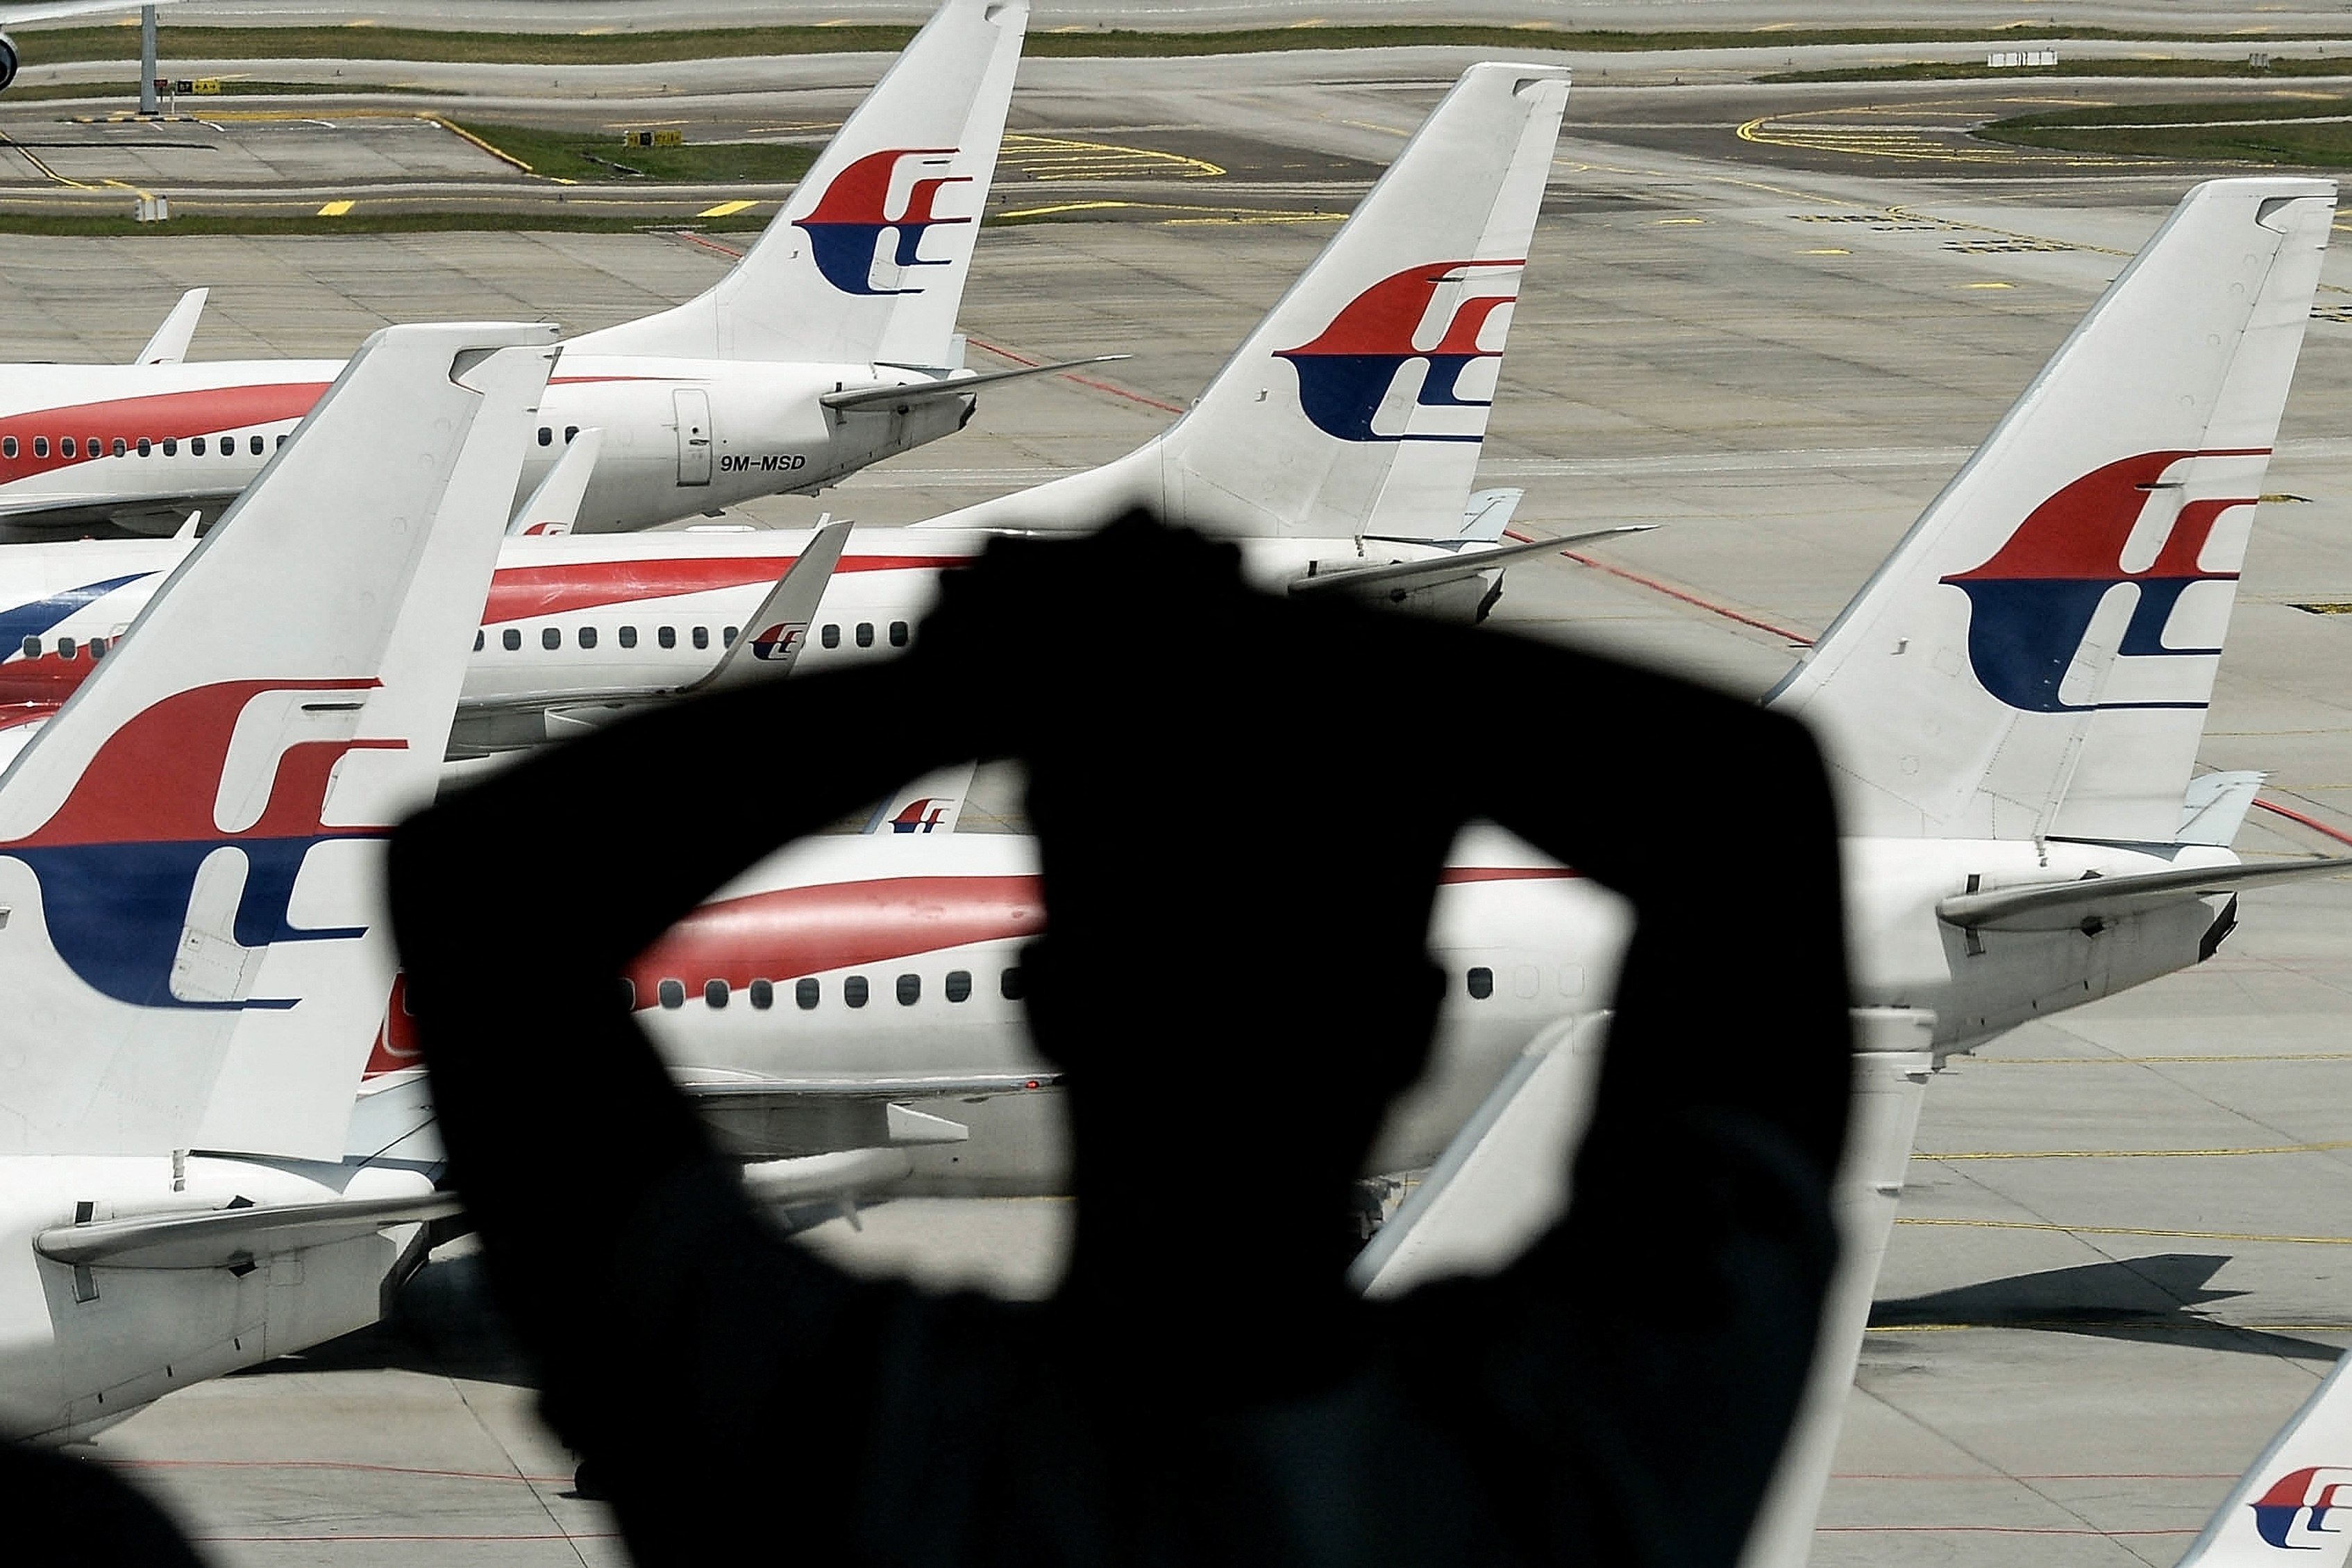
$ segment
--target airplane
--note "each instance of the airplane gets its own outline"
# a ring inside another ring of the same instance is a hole
[[[0,777],[0,969],[11,1003],[0,1047],[0,1434],[47,1442],[83,1440],[172,1391],[373,1322],[388,1281],[421,1250],[425,1224],[456,1207],[423,1172],[343,1158],[353,1095],[394,970],[379,882],[389,825],[433,796],[471,628],[478,617],[523,447],[556,354],[551,327],[466,324],[389,329],[372,337],[217,528],[174,571],[105,663]]]
[[[0,8],[0,27],[141,10],[143,4],[166,3],[170,0],[51,0],[46,4],[11,5]],[[21,51],[16,41],[5,31],[0,31],[0,91],[5,91],[14,81],[21,67]]]
[[[1846,803],[1845,863],[1858,1002],[1932,1013],[1938,1056],[2209,959],[2233,929],[2242,889],[2352,870],[2352,857],[2243,863],[2230,849],[2261,776],[2193,773],[2238,570],[2324,256],[2336,188],[2323,180],[2255,176],[2195,187],[1770,701],[1818,726]],[[637,1009],[683,1080],[733,1113],[746,1145],[816,1153],[770,1113],[809,1093],[881,1094],[915,1109],[960,1082],[1003,1083],[875,1146],[894,1191],[1054,1191],[1063,1155],[1051,1089],[1021,1027],[1019,949],[1041,924],[1033,841],[1020,835],[933,832],[806,841],[753,869],[632,963],[626,977]],[[1530,1037],[1565,1013],[1602,1008],[1625,935],[1622,908],[1571,872],[1486,829],[1458,842],[1433,916],[1431,949],[1449,977],[1431,1073],[1389,1125],[1375,1170],[1426,1165]],[[390,1016],[364,1097],[399,1105],[401,1019]],[[1770,888],[1725,888],[1727,919],[1770,909]],[[1213,984],[1171,954],[1169,971],[1138,984]],[[858,1088],[882,1061],[898,1083]]]
[[[813,492],[866,465],[956,432],[973,413],[977,388],[1066,366],[968,372],[954,325],[992,173],[1028,15],[1028,0],[947,0],[841,128],[751,251],[709,291],[661,313],[570,339],[564,369],[530,434],[516,500],[528,494],[581,428],[603,430],[603,454],[581,505],[580,526],[588,531],[642,528],[775,493]],[[341,367],[330,360],[184,362],[181,355],[198,310],[184,300],[135,365],[14,364],[0,368],[0,523],[18,538],[101,524],[148,536],[175,531],[193,508],[208,515],[247,486]]]
[[[1297,593],[1345,591],[1472,620],[1493,608],[1508,562],[1575,541],[1501,542],[1519,492],[1471,489],[1521,267],[1529,250],[1569,86],[1557,68],[1482,64],[1468,69],[1339,231],[1172,428],[1108,466],[910,529],[859,529],[840,560],[803,655],[812,669],[904,647],[930,601],[937,573],[968,560],[1002,527],[1060,526],[1143,471],[1180,476],[1152,495],[1180,520],[1236,536],[1259,582]],[[676,693],[711,674],[813,536],[800,529],[580,537],[572,523],[610,433],[588,426],[513,515],[453,742],[468,758],[544,742],[572,726]],[[37,721],[72,688],[188,541],[91,540],[18,545],[0,553],[0,755],[16,727]],[[1355,423],[1333,414],[1332,363],[1354,380]],[[1365,332],[1382,333],[1376,353],[1306,353],[1315,344],[1366,348]],[[573,344],[556,377],[559,388],[573,374]],[[1252,428],[1280,436],[1272,444],[1239,438]]]

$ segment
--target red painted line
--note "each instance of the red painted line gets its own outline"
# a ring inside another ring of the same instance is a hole
[[[1764,632],[1801,646],[1813,646],[1813,638],[1715,602],[1660,580],[1618,567],[1572,549],[1563,549],[1559,553],[1572,561],[1619,578],[1731,621]],[[1504,537],[1528,543],[1538,542],[1534,537],[1507,528]]]
[[[1832,1478],[1840,1480],[1932,1481],[2021,1481],[2189,1480],[2236,1480],[2238,1474],[2219,1472],[2030,1472],[2014,1474],[1838,1472]]]
[[[2043,1527],[1962,1524],[1945,1525],[1926,1524],[1920,1525],[1895,1525],[1816,1526],[1818,1533],[1910,1533],[1914,1534],[1980,1533],[2040,1536],[2078,1536],[2098,1538],[2132,1538],[2200,1534],[2200,1529],[2189,1527],[2123,1530],[2101,1530],[2086,1527]]]
[[[748,253],[709,239],[700,235],[688,232],[679,232],[674,236],[736,260],[740,260]]]
[[[2334,828],[2305,813],[2258,796],[2253,804],[2316,831],[2338,842],[2352,846],[2352,835]]]
[[[1185,412],[1182,406],[1160,400],[1087,376],[1066,372],[1061,378],[1090,389],[1167,413],[1181,414]],[[1045,361],[1030,358],[1005,348],[967,335],[967,342],[1027,368],[1034,368]]]

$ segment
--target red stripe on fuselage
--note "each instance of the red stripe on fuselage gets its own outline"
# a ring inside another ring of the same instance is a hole
[[[1561,867],[1447,867],[1441,873],[1440,883],[1446,885],[1498,881],[1577,879],[1581,873]]]
[[[22,413],[0,418],[0,437],[15,436],[18,446],[14,459],[0,455],[0,485],[65,467],[109,454],[114,439],[122,439],[132,452],[141,438],[156,443],[296,420],[306,414],[328,388],[324,382],[239,386],[149,395]],[[47,457],[34,456],[34,438],[45,437],[49,444]],[[62,440],[70,436],[77,443],[77,456],[63,456]]]
[[[630,559],[499,569],[493,578],[483,622],[489,625],[650,600],[773,584],[797,558],[793,554],[769,556]],[[836,569],[839,573],[944,570],[966,563],[961,556],[844,556]]]
[[[950,947],[1035,936],[1045,927],[1041,880],[1034,875],[903,877],[780,890],[719,901],[697,910],[630,966],[640,1009],[655,1006],[661,979],[681,979],[692,992],[714,977],[740,989],[756,978],[781,980],[859,965],[881,963]]]

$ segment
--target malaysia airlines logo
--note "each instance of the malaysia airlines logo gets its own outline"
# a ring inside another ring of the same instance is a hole
[[[2199,458],[2263,458],[2267,451],[2151,452],[2105,465],[2063,487],[2033,509],[2000,549],[1979,567],[1938,580],[1963,591],[1971,601],[1968,655],[1983,687],[2002,702],[2022,711],[2050,713],[2116,708],[2203,708],[2207,701],[2142,696],[2129,700],[2072,701],[2061,686],[2084,648],[2095,616],[2111,590],[2127,583],[2137,597],[2112,654],[2117,661],[2212,658],[2220,646],[2178,646],[2166,642],[2167,629],[2188,590],[2201,582],[2234,582],[2240,574],[2200,565],[2217,523],[2229,509],[2255,505],[2254,496],[2173,501],[2182,485],[2164,479],[2173,465]],[[2160,543],[2146,564],[2131,570],[2124,563],[2136,531],[2154,507],[2178,507]]]
[[[881,296],[919,293],[924,286],[914,279],[918,268],[950,265],[949,259],[923,256],[924,238],[932,228],[973,224],[974,216],[940,216],[935,208],[942,189],[972,183],[970,177],[946,174],[959,149],[887,149],[856,160],[835,176],[808,216],[793,221],[808,236],[814,264],[832,287],[851,295]],[[894,216],[888,203],[902,165],[911,164],[916,172]],[[880,254],[885,231],[896,231],[896,240],[887,258]]]
[[[2296,1469],[2283,1476],[2252,1504],[2257,1533],[2267,1545],[2283,1550],[2323,1551],[2331,1554],[2329,1561],[2340,1564],[2345,1559],[2348,1539],[2339,1525],[2330,1522],[2332,1514],[2352,1511],[2352,1501],[2339,1501],[2352,1486],[2352,1469],[2314,1467]]]
[[[757,633],[752,640],[751,650],[754,657],[762,661],[791,660],[805,643],[809,623],[802,622],[774,623]]]
[[[920,798],[908,804],[889,821],[890,831],[895,834],[928,833],[937,831],[954,803],[951,799]]]
[[[1328,435],[1348,442],[1481,442],[1492,397],[1467,394],[1462,383],[1471,366],[1501,358],[1508,308],[1516,302],[1523,260],[1434,262],[1407,268],[1370,286],[1344,306],[1313,341],[1276,353],[1298,373],[1300,404],[1309,421]],[[1416,388],[1402,384],[1415,363],[1422,367]]]
[[[376,680],[233,681],[194,688],[162,699],[126,722],[100,746],[67,797],[41,827],[18,841],[0,841],[0,853],[25,862],[37,878],[49,941],[61,960],[93,990],[133,1006],[198,1009],[290,1009],[297,1000],[236,995],[259,952],[277,943],[353,939],[364,927],[299,928],[289,915],[296,882],[312,848],[328,841],[383,838],[388,828],[327,828],[322,820],[332,769],[354,749],[404,749],[404,740],[341,738],[293,741],[277,756],[265,806],[250,826],[226,832],[215,822],[215,805],[240,717],[264,694],[350,693],[352,706]]]

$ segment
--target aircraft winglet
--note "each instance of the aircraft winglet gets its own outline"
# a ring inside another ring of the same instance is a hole
[[[571,534],[576,529],[580,510],[601,453],[604,434],[601,428],[581,429],[511,520],[507,530],[508,537],[558,537]]]
[[[2345,1561],[2347,1535],[2327,1517],[2352,1508],[2352,1383],[2347,1376],[2352,1355],[2340,1360],[2230,1492],[2180,1562],[2179,1568],[2253,1568],[2292,1561],[2333,1568]],[[2288,1552],[2315,1552],[2310,1558],[2289,1558]]]
[[[845,520],[820,526],[745,625],[744,630],[708,675],[682,689],[686,693],[728,689],[754,681],[780,678],[789,674],[805,645],[809,631],[849,536],[853,524]]]
[[[209,288],[201,287],[186,291],[168,314],[133,362],[140,365],[181,364],[209,296]]]

